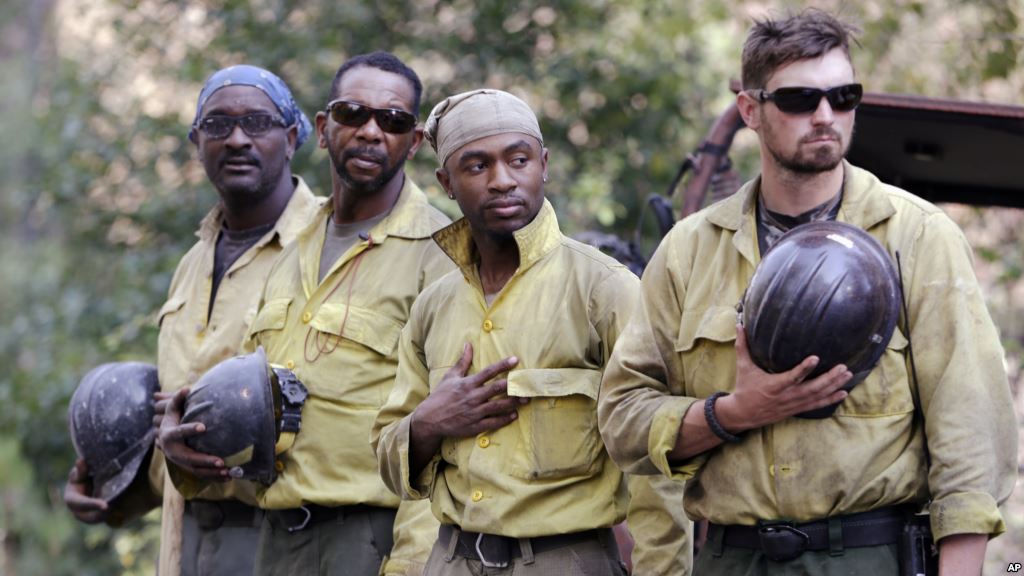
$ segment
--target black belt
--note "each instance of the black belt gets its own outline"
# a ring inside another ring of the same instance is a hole
[[[208,500],[190,500],[185,503],[186,512],[195,518],[199,527],[204,530],[215,530],[224,526],[233,527],[258,527],[261,516],[260,509],[235,500],[212,501]]]
[[[301,531],[313,525],[325,522],[340,520],[357,514],[387,513],[393,516],[397,510],[363,504],[338,506],[325,506],[313,504],[307,504],[296,508],[265,511],[266,518],[276,528],[286,530],[290,533]]]
[[[508,566],[511,560],[522,557],[521,540],[528,540],[533,553],[537,554],[590,541],[599,541],[606,546],[615,539],[610,528],[596,529],[564,534],[519,539],[510,537],[475,532],[463,531],[452,525],[440,525],[438,540],[446,549],[450,550],[453,537],[457,538],[453,552],[457,556],[481,561],[485,567],[503,568]]]
[[[781,562],[794,559],[806,551],[821,551],[828,550],[833,553],[841,553],[843,548],[853,548],[893,544],[898,542],[907,517],[907,511],[897,507],[887,507],[867,512],[841,516],[805,523],[796,523],[781,521],[762,521],[756,526],[728,525],[709,525],[709,542],[720,538],[723,545],[763,551],[770,560]]]

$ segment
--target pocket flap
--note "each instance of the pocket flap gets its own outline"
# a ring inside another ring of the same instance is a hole
[[[291,298],[284,298],[267,301],[259,311],[253,323],[251,331],[254,334],[266,330],[280,330],[284,328],[286,323],[288,309],[292,300]]]
[[[724,306],[715,306],[703,309],[684,311],[681,317],[679,332],[675,347],[676,351],[683,352],[691,350],[697,341],[702,339],[722,343],[734,341],[736,336],[737,313],[735,308]]]
[[[577,394],[586,396],[596,401],[598,397],[602,374],[599,370],[576,368],[561,368],[557,369],[530,369],[514,370],[508,373],[508,395],[518,397],[562,397]]]
[[[363,345],[385,356],[390,356],[397,347],[403,325],[392,319],[368,309],[355,306],[347,306],[341,303],[324,303],[317,311],[310,323],[312,327],[321,332],[343,337]],[[341,331],[344,323],[344,335]]]
[[[175,297],[168,300],[161,308],[158,313],[158,326],[162,323],[165,316],[172,313],[176,312],[182,308],[186,301],[184,298],[179,297]]]

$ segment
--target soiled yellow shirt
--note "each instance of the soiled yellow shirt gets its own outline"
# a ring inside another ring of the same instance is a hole
[[[210,368],[224,360],[240,353],[249,325],[255,317],[263,285],[275,260],[286,246],[307,226],[323,199],[316,198],[302,179],[297,177],[295,191],[272,230],[246,251],[225,273],[219,285],[211,311],[210,303],[216,244],[223,222],[223,213],[219,204],[204,218],[196,234],[199,240],[181,260],[172,279],[168,299],[159,312],[158,364],[159,378],[162,390],[173,391],[192,384]],[[233,498],[251,505],[256,505],[255,491],[251,482],[231,481],[226,483],[210,484],[193,497],[214,500]],[[158,487],[162,485],[164,461],[161,452],[155,450],[150,476]]]
[[[627,521],[627,526],[634,541],[631,557],[633,574],[640,576],[690,576],[693,556],[692,523],[686,516],[683,509],[684,483],[659,475],[629,475],[628,479],[630,499]]]
[[[262,302],[246,346],[248,351],[262,345],[270,362],[291,369],[310,391],[301,413],[301,429],[291,447],[277,458],[278,477],[271,486],[259,489],[258,504],[265,509],[293,508],[310,503],[327,506],[362,504],[398,508],[400,499],[380,481],[375,455],[368,441],[375,416],[392,389],[398,364],[397,344],[415,298],[433,281],[454,268],[430,237],[450,220],[430,205],[423,193],[408,178],[392,211],[332,266],[322,282],[318,282],[320,257],[332,205],[328,202],[275,264],[264,289]],[[429,515],[403,505],[396,521],[394,559],[424,561],[436,536],[437,524]],[[389,564],[388,573],[399,571]]]
[[[433,236],[460,269],[436,282],[417,299],[400,345],[400,366],[395,388],[375,423],[375,441],[382,475],[388,486],[407,499],[430,498],[435,517],[466,530],[516,537],[535,537],[611,526],[626,516],[627,494],[623,476],[608,457],[597,430],[596,403],[601,374],[620,331],[636,301],[638,280],[625,267],[593,248],[562,236],[552,207],[546,201],[534,221],[514,233],[520,254],[520,267],[489,306],[485,303],[468,223],[464,218]],[[409,415],[460,357],[466,341],[474,347],[471,373],[514,354],[520,362],[508,375],[508,395],[532,399],[518,409],[519,418],[505,427],[468,438],[448,438],[419,477],[409,477]]]
[[[1010,495],[1016,476],[1017,434],[1001,345],[973,272],[970,246],[954,223],[940,209],[899,189],[884,184],[869,173],[844,162],[846,179],[838,219],[864,228],[892,254],[899,250],[931,466],[926,466],[922,425],[916,424],[903,317],[876,368],[854,388],[832,417],[818,420],[793,418],[745,433],[740,443],[723,445],[674,466],[666,458],[676,442],[684,413],[694,402],[734,387],[736,307],[758,262],[755,210],[759,179],[747,184],[734,196],[682,221],[668,234],[645,271],[641,301],[605,373],[600,404],[601,429],[612,456],[630,472],[655,473],[686,479],[685,505],[688,516],[721,524],[752,524],[761,519],[809,520],[931,499],[931,522],[935,538],[961,533],[1001,534],[1006,528],[996,505]]]

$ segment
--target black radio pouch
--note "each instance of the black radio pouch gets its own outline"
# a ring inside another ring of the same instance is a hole
[[[899,543],[899,550],[900,576],[938,576],[938,554],[933,539],[930,527],[929,514],[914,514],[907,517]]]

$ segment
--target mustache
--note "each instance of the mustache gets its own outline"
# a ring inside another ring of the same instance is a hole
[[[249,164],[257,167],[261,167],[261,162],[258,156],[250,153],[239,153],[237,154],[232,154],[224,155],[221,159],[220,165],[223,166],[229,162]]]
[[[810,142],[810,141],[826,137],[830,138],[838,142],[842,141],[841,135],[835,130],[829,127],[820,127],[815,129],[810,133],[801,139],[801,142]]]
[[[498,205],[503,206],[524,205],[525,201],[520,197],[512,192],[498,196],[496,196],[484,203],[482,207],[486,209]]]
[[[358,157],[371,159],[373,161],[382,164],[387,164],[388,158],[386,154],[368,147],[361,147],[344,150],[342,153],[341,161],[342,164],[346,162],[350,159]]]

